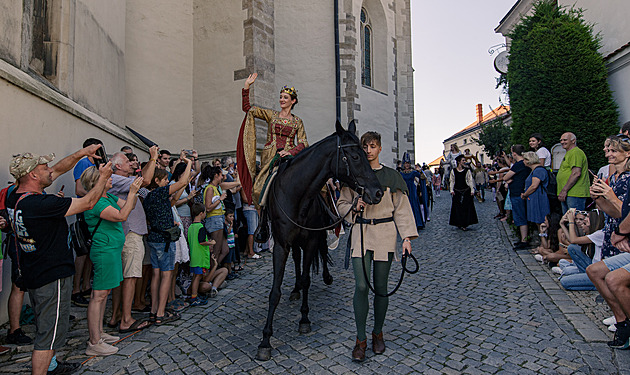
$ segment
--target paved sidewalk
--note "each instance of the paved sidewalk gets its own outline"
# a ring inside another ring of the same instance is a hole
[[[407,276],[399,292],[390,299],[388,317],[384,329],[387,350],[384,355],[376,356],[368,349],[368,360],[361,365],[349,360],[355,337],[352,303],[354,284],[352,270],[343,270],[344,237],[339,250],[332,253],[335,264],[330,270],[335,280],[332,286],[325,286],[320,275],[314,275],[310,296],[312,332],[303,336],[297,333],[300,301],[290,302],[288,298],[294,279],[293,265],[290,260],[286,271],[282,297],[275,316],[272,359],[265,363],[254,359],[265,321],[272,266],[270,253],[247,266],[242,278],[234,281],[206,306],[187,309],[180,321],[142,331],[117,344],[121,349],[117,355],[103,358],[89,358],[83,354],[87,337],[85,309],[72,308],[77,320],[73,323],[67,348],[59,354],[61,359],[85,362],[79,373],[92,374],[189,374],[206,373],[301,374],[306,372],[320,374],[412,374],[607,374],[628,373],[630,352],[611,351],[604,342],[611,336],[597,321],[606,315],[605,307],[595,303],[593,292],[563,292],[553,276],[526,251],[514,253],[510,244],[511,238],[503,224],[492,219],[497,207],[493,202],[476,203],[480,223],[465,233],[447,225],[450,207],[450,196],[444,194],[437,201],[429,224],[412,246],[421,266],[419,274]],[[17,373],[28,371],[30,348],[24,347],[18,352],[0,357],[0,373]],[[401,264],[395,263],[392,268],[391,285],[397,280]],[[368,331],[373,318],[368,316]]]

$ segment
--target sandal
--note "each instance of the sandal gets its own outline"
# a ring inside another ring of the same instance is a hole
[[[149,316],[148,321],[153,324],[156,322],[157,314],[155,313],[150,313]]]
[[[181,318],[181,317],[178,313],[174,313],[166,312],[164,316],[156,316],[155,326],[159,326],[165,324],[169,322],[175,321]]]
[[[107,327],[112,328],[118,328],[119,326],[120,320],[118,321],[117,322],[113,324],[109,323],[109,321],[106,323]]]
[[[124,333],[128,333],[142,330],[151,326],[151,323],[147,321],[143,320],[136,320],[131,326],[126,329],[123,329],[119,327],[119,333],[123,334]],[[144,324],[144,326],[140,326]]]
[[[234,268],[234,271],[237,272],[243,271],[244,269],[242,265],[238,265],[240,266]]]

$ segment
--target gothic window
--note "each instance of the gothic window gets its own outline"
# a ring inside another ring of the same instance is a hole
[[[360,16],[361,26],[361,48],[362,62],[361,79],[364,86],[372,87],[372,28],[366,9],[362,7]]]

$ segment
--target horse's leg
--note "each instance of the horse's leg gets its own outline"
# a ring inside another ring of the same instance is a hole
[[[317,235],[318,239],[318,247],[319,251],[318,254],[322,263],[322,274],[323,280],[326,285],[331,285],[333,282],[333,278],[330,273],[328,268],[329,264],[329,251],[327,243],[327,235],[324,230],[320,236],[319,232]]]
[[[273,252],[273,269],[274,275],[272,288],[269,295],[269,303],[268,314],[265,326],[263,330],[263,338],[261,343],[258,348],[256,359],[265,361],[271,359],[271,351],[270,338],[273,333],[272,323],[274,314],[281,297],[281,288],[287,259],[289,250],[282,247],[277,240],[274,245]]]
[[[292,253],[295,269],[295,284],[294,288],[291,293],[289,300],[292,301],[296,301],[300,299],[300,291],[302,287],[301,284],[301,274],[302,276],[301,267],[301,250],[299,247],[295,247],[292,249]]]
[[[315,241],[310,235],[303,247],[304,255],[303,271],[301,280],[303,296],[302,301],[301,311],[302,317],[299,323],[299,333],[303,334],[311,332],[311,323],[308,317],[309,310],[308,301],[308,292],[310,287],[311,281],[310,277],[312,264],[315,256],[318,256],[318,252],[320,244],[317,240],[318,233],[314,233],[313,236],[316,236]]]

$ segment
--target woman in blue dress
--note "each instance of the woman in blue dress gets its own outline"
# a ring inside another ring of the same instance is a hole
[[[546,215],[550,214],[550,206],[546,191],[549,180],[547,170],[543,167],[538,155],[534,152],[525,152],[523,155],[525,165],[529,167],[532,171],[525,181],[525,191],[521,194],[521,198],[526,200],[527,220],[538,225],[538,231],[542,234],[540,226],[545,220]]]
[[[421,173],[411,168],[411,163],[409,154],[405,152],[403,156],[403,168],[401,174],[408,187],[409,193],[408,195],[416,223],[417,229],[424,229],[426,216],[423,211],[427,206],[427,202],[423,202],[427,199],[426,184],[422,183],[422,179]],[[416,187],[415,180],[417,178],[421,181]],[[422,197],[422,201],[420,200],[418,192],[420,192]]]

